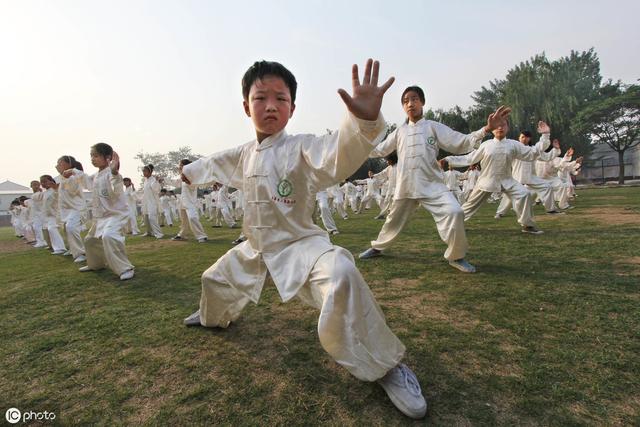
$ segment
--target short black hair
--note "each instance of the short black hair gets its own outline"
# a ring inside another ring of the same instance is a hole
[[[146,168],[151,174],[153,172],[154,168],[153,164],[148,164],[143,167],[143,172]]]
[[[288,69],[278,62],[268,61],[263,60],[261,61],[256,61],[245,73],[242,79],[242,91],[244,100],[248,100],[249,93],[252,86],[256,80],[260,80],[269,75],[281,78],[290,91],[291,99],[292,104],[295,103],[297,87],[297,82],[293,74]]]
[[[185,166],[191,163],[192,163],[192,161],[188,159],[183,159],[179,161],[179,164],[183,166]]]
[[[415,86],[410,86],[406,88],[403,92],[401,96],[401,103],[403,103],[404,96],[409,92],[413,92],[417,93],[419,97],[422,104],[426,104],[424,91],[419,87],[414,85]]]
[[[532,133],[528,130],[524,130],[520,132],[520,134],[526,137],[532,138],[530,137],[532,137]]]
[[[397,151],[395,149],[394,151],[389,154],[390,155],[385,156],[385,160],[386,160],[393,165],[396,165],[398,161]]]
[[[113,152],[113,150],[111,146],[105,143],[97,143],[91,147],[95,152],[104,157],[112,156]]]
[[[160,191],[160,193],[165,193],[168,191],[166,189],[162,188]]]

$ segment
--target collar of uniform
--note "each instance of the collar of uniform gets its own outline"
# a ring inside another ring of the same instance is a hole
[[[284,129],[281,131],[266,138],[262,142],[258,143],[256,140],[256,151],[261,151],[265,149],[270,148],[273,144],[285,139],[287,135],[286,130]]]
[[[414,123],[409,120],[408,122],[408,126],[412,127],[417,126],[421,124],[425,121],[424,117]]]

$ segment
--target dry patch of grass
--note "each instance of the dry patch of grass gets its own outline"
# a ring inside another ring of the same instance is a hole
[[[30,250],[35,250],[31,245],[27,244],[24,240],[16,238],[15,240],[0,240],[0,254],[20,252]]]
[[[603,224],[608,225],[640,225],[640,214],[630,208],[608,207],[594,207],[584,211],[581,216],[584,217],[594,219]]]

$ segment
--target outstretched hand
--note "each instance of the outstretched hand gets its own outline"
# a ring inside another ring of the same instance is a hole
[[[500,126],[504,126],[507,122],[507,118],[511,112],[511,107],[501,106],[493,113],[487,118],[487,124],[485,127],[485,131],[488,133]]]
[[[109,166],[112,172],[112,174],[117,175],[120,167],[119,155],[114,151],[111,157],[111,159],[109,163]]]
[[[537,131],[538,129],[538,133],[543,134],[548,134],[552,131],[551,130],[549,126],[546,122],[542,121],[539,121]]]
[[[352,68],[352,83],[353,95],[349,95],[343,88],[337,91],[350,112],[359,119],[373,121],[377,119],[379,114],[384,94],[394,82],[394,77],[389,78],[382,86],[378,86],[379,66],[379,62],[368,59],[366,63],[362,84],[359,79],[358,67],[355,63]]]

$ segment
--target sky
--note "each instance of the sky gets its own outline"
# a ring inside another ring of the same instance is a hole
[[[55,162],[61,155],[74,155],[90,173],[95,171],[89,160],[90,145],[107,141],[121,156],[121,173],[139,182],[141,163],[133,157],[140,152],[166,152],[189,145],[195,153],[206,155],[250,141],[255,137],[250,119],[243,113],[240,80],[252,62],[263,59],[281,62],[295,74],[299,85],[295,112],[286,132],[321,134],[338,127],[346,111],[336,89],[350,89],[351,64],[362,64],[370,57],[381,61],[381,80],[395,75],[396,81],[386,94],[381,111],[390,124],[404,120],[399,98],[403,88],[416,83],[425,89],[428,108],[468,107],[473,104],[471,95],[491,80],[504,77],[511,67],[543,51],[551,60],[594,47],[600,59],[602,77],[630,83],[640,78],[640,2],[636,1],[464,1],[287,1],[244,1],[184,0],[178,1],[0,0],[0,182],[7,179],[24,185],[44,174],[55,175]]]

